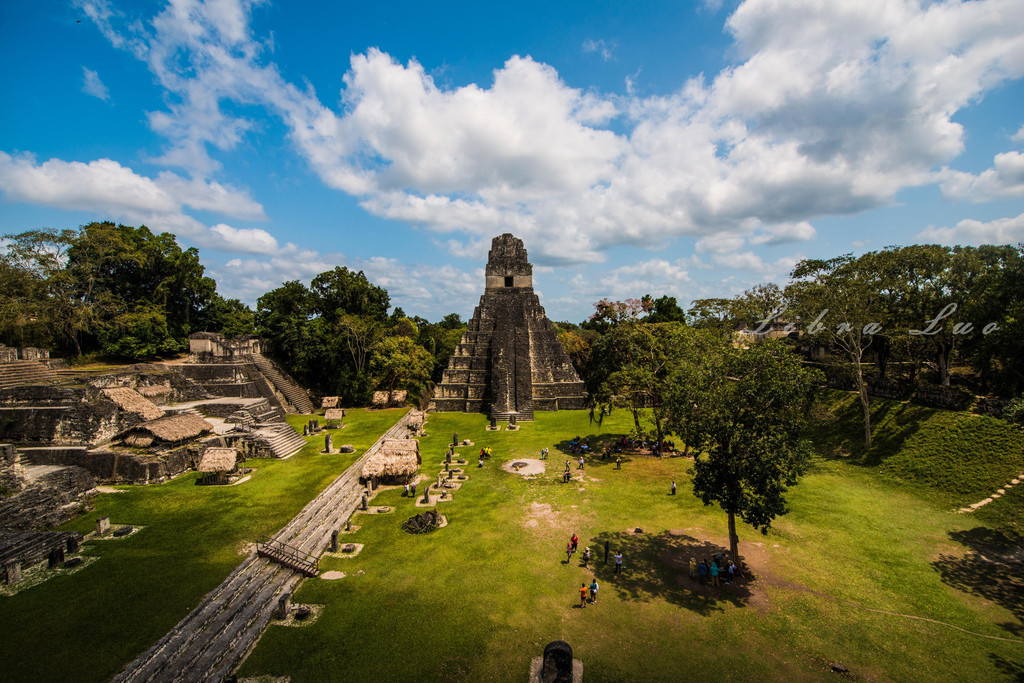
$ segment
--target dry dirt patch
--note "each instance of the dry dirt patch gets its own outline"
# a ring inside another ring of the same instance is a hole
[[[505,462],[501,467],[502,470],[520,475],[525,477],[541,475],[545,473],[546,469],[545,462],[538,459],[526,458],[518,458]],[[518,470],[513,466],[519,465]]]

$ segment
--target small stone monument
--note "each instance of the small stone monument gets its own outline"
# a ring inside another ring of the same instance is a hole
[[[446,458],[445,460],[446,464],[451,463],[452,461],[452,451],[453,450],[449,449],[446,454]]]
[[[572,648],[565,641],[552,641],[545,647],[543,657],[534,657],[531,663],[530,683],[573,683],[582,681],[583,667],[581,662],[573,658]]]
[[[516,418],[516,414],[511,414],[509,417],[509,423],[510,427],[514,427],[517,426]]]
[[[338,530],[333,530],[331,535],[330,546],[330,552],[335,553],[338,549],[338,538],[339,534]]]
[[[79,538],[76,536],[72,536],[67,538],[66,544],[66,548],[67,552],[72,553],[79,551]]]
[[[458,435],[456,431],[454,434],[453,432],[452,448],[457,447],[459,443]]]
[[[497,418],[493,416],[490,417],[490,422],[489,429],[492,430],[496,430],[498,429],[497,424]]]
[[[361,504],[361,509],[365,511],[369,508],[367,506],[368,500],[365,491],[362,495]]]
[[[286,619],[289,615],[291,606],[290,599],[290,592],[285,592],[278,600],[277,612],[276,617],[279,619]]]
[[[54,568],[62,564],[65,559],[65,552],[63,547],[59,547],[51,550],[48,555],[48,568]]]
[[[309,424],[305,424],[307,425],[303,425],[303,436],[307,438],[310,434]]]
[[[102,535],[109,531],[110,527],[110,522],[109,517],[105,517],[97,519],[96,524],[96,531],[97,535]]]
[[[325,435],[325,448],[324,453],[330,454],[332,451],[332,435],[329,433]]]
[[[351,531],[351,520],[347,519],[345,523],[345,530],[346,532]]]
[[[426,504],[430,503],[429,502],[429,486],[425,486],[424,489],[424,495],[422,503]]]
[[[5,583],[9,585],[16,584],[22,580],[21,564],[19,560],[13,560],[5,564]]]

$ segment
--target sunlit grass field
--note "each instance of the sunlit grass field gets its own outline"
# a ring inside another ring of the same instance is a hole
[[[578,434],[593,439],[629,432],[629,413],[618,411],[598,427],[583,412],[540,413],[517,432],[488,432],[484,415],[431,414],[422,446],[425,475],[435,477],[453,431],[477,444],[459,451],[467,457],[469,480],[451,501],[438,504],[450,523],[428,536],[403,533],[400,523],[420,510],[396,488],[379,493],[373,504],[397,507],[395,514],[356,517],[360,530],[345,539],[366,545],[356,558],[325,558],[322,569],[346,572],[343,580],[305,580],[294,599],[327,606],[314,624],[300,628],[270,627],[241,670],[242,675],[290,675],[292,681],[525,680],[530,662],[552,639],[570,642],[590,681],[834,679],[833,664],[846,668],[853,680],[952,681],[980,678],[1013,679],[1024,668],[1024,610],[1018,593],[989,589],[1008,577],[980,573],[965,552],[992,537],[972,515],[954,515],[944,498],[935,504],[873,469],[821,458],[789,496],[791,510],[767,536],[741,526],[741,551],[757,578],[744,584],[714,589],[697,585],[686,574],[689,555],[707,556],[726,543],[726,515],[691,496],[688,459],[632,456],[616,471],[614,462],[592,458],[570,485],[558,481],[566,458],[555,447]],[[542,447],[552,448],[547,475],[530,479],[498,469],[506,460],[538,456]],[[574,532],[596,552],[593,572],[580,566],[579,554],[565,564],[565,543]],[[625,553],[625,572],[617,577],[602,561],[604,540]],[[580,610],[577,589],[596,576],[601,586],[598,603]],[[475,453],[483,445],[492,446],[494,457],[477,469]],[[673,478],[680,494],[668,495]]]

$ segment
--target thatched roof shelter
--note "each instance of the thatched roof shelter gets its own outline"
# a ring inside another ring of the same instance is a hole
[[[237,460],[237,452],[235,448],[212,447],[206,449],[203,454],[200,462],[197,471],[202,472],[229,472],[235,468]]]
[[[389,397],[389,393],[385,391],[374,391],[372,397],[372,406],[376,408],[383,408],[387,406]]]
[[[413,440],[388,439],[384,441],[378,451],[368,459],[363,468],[361,474],[363,479],[376,478],[382,482],[400,483],[412,477],[418,470],[421,459],[419,452],[419,441]]]
[[[323,397],[321,406],[323,409],[336,408],[338,407],[340,400],[340,396],[326,396]]]
[[[389,401],[391,406],[400,406],[405,403],[408,393],[406,390],[396,390],[391,392]]]
[[[213,430],[213,426],[200,416],[188,412],[164,417],[137,425],[126,432],[123,440],[127,445],[147,446],[155,442],[177,443],[198,437]]]
[[[137,386],[136,391],[143,396],[149,399],[163,397],[173,392],[173,388],[168,385],[164,384]]]
[[[165,412],[135,390],[127,387],[103,388],[103,393],[115,403],[122,411],[140,414],[145,420],[155,420],[162,417]]]
[[[343,421],[346,412],[342,409],[336,408],[326,409],[324,417],[325,422],[338,422]]]

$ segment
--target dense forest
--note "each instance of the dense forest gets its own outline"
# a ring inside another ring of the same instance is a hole
[[[820,367],[833,385],[858,391],[865,406],[866,438],[870,439],[867,408],[873,390],[912,391],[915,386],[930,385],[1007,398],[1019,396],[1024,387],[1024,246],[952,247],[917,245],[797,263],[787,284],[764,283],[731,298],[697,299],[685,312],[672,296],[596,302],[594,314],[580,323],[556,323],[561,340],[588,389],[596,417],[616,405],[633,411],[637,431],[659,437],[667,421],[671,390],[706,359],[726,346],[742,346],[767,334],[782,338],[789,351]],[[188,334],[201,330],[231,335],[257,334],[270,342],[271,352],[298,380],[318,394],[340,394],[347,405],[365,403],[374,389],[406,389],[421,398],[439,378],[466,325],[455,312],[434,323],[391,306],[388,291],[343,266],[317,275],[308,286],[293,280],[259,297],[255,311],[236,299],[223,299],[201,264],[196,248],[183,250],[171,235],[103,221],[72,230],[39,230],[6,236],[0,248],[0,343],[12,346],[41,346],[69,359],[145,360],[186,352]]]

